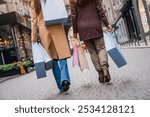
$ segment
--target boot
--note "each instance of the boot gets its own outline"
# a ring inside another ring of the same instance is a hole
[[[62,92],[65,92],[69,90],[69,87],[70,83],[66,80],[65,79],[62,83],[62,90],[63,88]]]
[[[99,77],[99,83],[104,83],[104,77],[103,70],[99,70],[101,71],[98,71]]]
[[[103,70],[104,74],[104,81],[107,83],[109,83],[111,79],[110,74],[108,68],[104,68]]]

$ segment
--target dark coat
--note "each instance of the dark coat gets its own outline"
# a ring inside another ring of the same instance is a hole
[[[81,40],[85,41],[85,40],[97,38],[102,38],[103,36],[102,25],[102,21],[106,27],[109,25],[108,21],[106,17],[105,12],[102,7],[102,3],[101,0],[93,0],[88,4],[84,6],[80,6],[75,0],[70,0],[71,10],[72,22],[73,26],[73,30],[74,34],[75,34],[79,33],[80,39]]]

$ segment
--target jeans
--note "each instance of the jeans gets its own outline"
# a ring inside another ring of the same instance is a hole
[[[65,79],[66,80],[70,83],[70,78],[68,70],[67,60],[65,59],[58,60],[56,59],[52,61],[54,62],[52,63],[53,67],[52,69],[53,73],[54,76],[58,87],[61,92],[62,90],[62,83]]]

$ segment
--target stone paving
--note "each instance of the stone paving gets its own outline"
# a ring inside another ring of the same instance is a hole
[[[69,91],[66,93],[59,93],[58,89],[57,89],[53,75],[51,70],[46,73],[48,77],[38,80],[36,79],[35,72],[32,72],[23,76],[11,79],[4,82],[0,83],[0,99],[3,100],[33,100],[37,99],[42,100],[142,100],[140,99],[149,100],[150,98],[150,59],[149,61],[150,55],[150,48],[146,48],[142,49],[124,49],[122,50],[127,60],[128,64],[128,65],[118,69],[111,59],[109,58],[110,67],[110,71],[112,78],[112,84],[110,85],[105,85],[99,84],[98,79],[98,75],[96,71],[94,69],[92,62],[90,61],[90,57],[88,53],[86,53],[86,56],[88,60],[90,67],[90,71],[86,70],[82,73],[78,67],[72,68],[71,58],[68,61],[70,74],[71,78],[71,82],[72,84]]]

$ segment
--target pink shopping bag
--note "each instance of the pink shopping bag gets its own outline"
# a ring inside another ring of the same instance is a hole
[[[78,66],[79,67],[78,52],[78,48],[76,43],[73,48],[73,53],[72,64],[73,68],[74,66]]]

